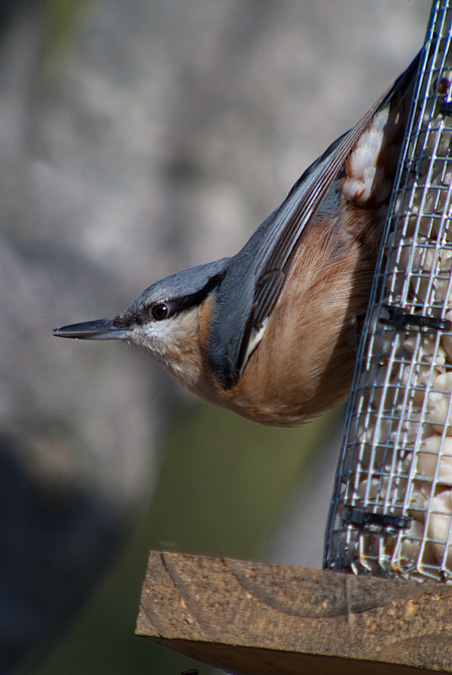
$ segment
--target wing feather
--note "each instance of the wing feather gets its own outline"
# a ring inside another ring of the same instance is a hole
[[[330,145],[327,149],[303,174],[293,187],[284,201],[264,222],[238,254],[233,258],[220,288],[213,316],[209,345],[209,365],[227,387],[232,387],[237,381],[250,355],[257,348],[256,337],[276,302],[283,286],[294,255],[301,244],[305,230],[321,205],[358,140],[376,113],[388,105],[398,93],[405,91],[416,72],[421,54],[420,53],[389,90],[382,95],[353,128]]]

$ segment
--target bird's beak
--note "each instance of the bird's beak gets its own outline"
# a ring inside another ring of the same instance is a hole
[[[53,330],[53,335],[60,337],[69,338],[89,340],[123,340],[128,339],[130,332],[123,328],[115,326],[115,319],[101,319],[92,321],[65,326]]]

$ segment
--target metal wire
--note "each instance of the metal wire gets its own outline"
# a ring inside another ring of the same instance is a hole
[[[326,533],[324,567],[340,571],[421,578],[428,577],[452,582],[452,246],[452,59],[451,44],[452,0],[437,0],[433,5],[424,46],[424,52],[389,212],[388,220],[376,272],[347,413],[346,429]]]

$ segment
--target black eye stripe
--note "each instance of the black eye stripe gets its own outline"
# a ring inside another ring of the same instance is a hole
[[[194,307],[200,306],[205,299],[214,288],[220,283],[224,276],[224,272],[210,278],[205,285],[199,291],[179,297],[166,299],[162,299],[152,302],[143,302],[139,304],[135,303],[123,314],[118,316],[114,321],[114,325],[118,328],[129,329],[135,326],[142,326],[151,321],[159,322],[189,310]]]
[[[209,293],[218,283],[222,277],[220,274],[211,279],[200,291],[178,298],[173,298],[153,303],[147,310],[152,319],[156,321],[161,321],[181,313],[201,304]]]
[[[171,301],[172,307],[172,313],[179,313],[191,309],[192,307],[201,305],[202,303],[209,294],[221,281],[224,275],[222,274],[218,274],[209,279],[208,283],[202,288],[199,291]]]

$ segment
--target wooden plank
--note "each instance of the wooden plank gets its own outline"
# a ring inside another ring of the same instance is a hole
[[[425,583],[340,574],[332,572],[227,559],[159,552],[151,552],[143,588],[136,632],[141,636],[198,660],[237,675],[290,675],[357,674],[413,675],[417,672],[452,672],[452,588],[435,582]]]

